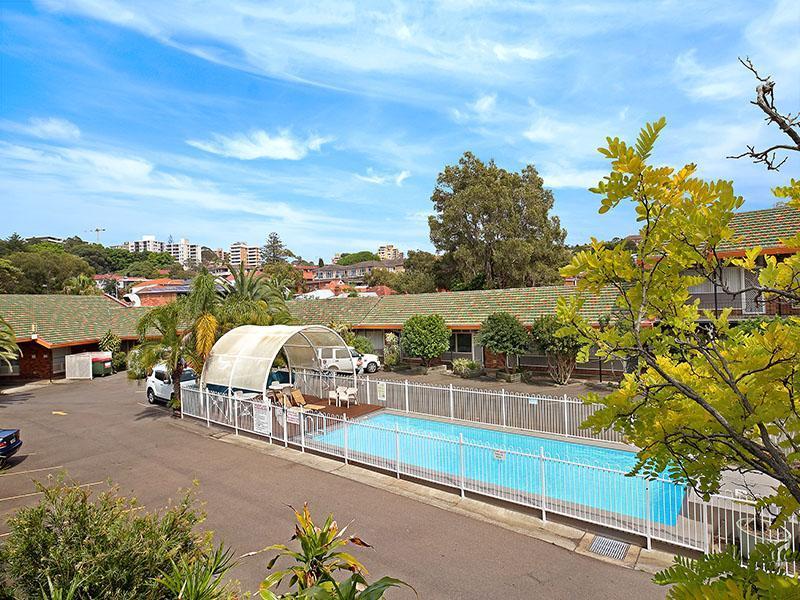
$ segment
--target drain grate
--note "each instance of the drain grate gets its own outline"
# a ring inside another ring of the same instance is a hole
[[[620,561],[624,559],[631,544],[620,541],[596,535],[589,548],[591,552],[601,556],[612,558]]]

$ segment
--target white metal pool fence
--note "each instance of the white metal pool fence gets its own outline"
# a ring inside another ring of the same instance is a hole
[[[597,433],[581,427],[582,423],[601,407],[566,395],[552,396],[491,389],[414,383],[407,380],[387,380],[365,376],[354,379],[353,375],[297,370],[294,382],[302,392],[326,399],[328,391],[340,386],[357,386],[357,399],[361,402],[409,413],[415,413],[469,422],[565,436],[614,442],[623,442],[623,436],[615,430],[605,430]]]
[[[741,547],[745,555],[755,543],[771,537],[785,543],[787,549],[799,549],[800,529],[795,518],[778,530],[768,529],[773,517],[756,507],[754,500],[727,495],[716,495],[706,502],[688,489],[677,486],[666,480],[649,480],[641,476],[629,476],[621,470],[566,460],[541,452],[529,453],[468,442],[461,436],[456,440],[370,424],[369,419],[355,420],[274,406],[257,399],[248,399],[185,387],[182,391],[182,415],[230,428],[237,434],[246,432],[303,452],[309,450],[344,461],[380,469],[396,475],[450,487],[464,494],[474,493],[538,510],[545,521],[553,514],[642,537],[650,548],[654,540],[701,552],[719,551],[731,543]],[[753,523],[751,533],[743,534],[740,525],[746,521]],[[796,563],[786,563],[787,572],[796,575]]]

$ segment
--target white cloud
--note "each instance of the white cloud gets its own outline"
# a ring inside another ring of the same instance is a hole
[[[480,96],[473,102],[467,103],[464,109],[453,108],[450,112],[453,118],[456,122],[463,123],[473,120],[484,122],[492,118],[496,114],[497,100],[497,93],[485,94]]]
[[[204,151],[223,156],[246,160],[265,158],[280,160],[299,160],[305,157],[309,151],[319,151],[324,143],[331,142],[331,138],[312,136],[304,140],[294,137],[289,130],[281,130],[275,135],[271,135],[262,130],[256,130],[246,134],[236,134],[232,136],[226,136],[218,134],[212,134],[212,139],[208,141],[194,140],[187,140],[187,144]]]
[[[403,182],[411,176],[411,172],[407,170],[403,170],[395,174],[378,174],[371,167],[367,169],[366,175],[355,174],[356,179],[369,183],[379,185],[383,185],[392,182],[397,186],[401,186]]]
[[[719,66],[711,67],[701,65],[696,58],[696,51],[692,49],[679,55],[674,62],[673,76],[678,84],[690,98],[698,100],[725,100],[742,96],[750,92],[753,86],[748,77],[749,73],[736,61]]]
[[[48,140],[65,141],[70,141],[79,139],[81,134],[79,127],[73,123],[65,119],[52,117],[46,118],[31,118],[25,123],[20,123],[5,121],[0,123],[0,128],[22,134]]]
[[[554,188],[574,188],[587,189],[596,185],[604,176],[608,175],[608,170],[596,169],[591,168],[585,169],[577,168],[567,163],[542,163],[539,168],[540,174],[544,182],[545,187]]]
[[[498,60],[505,62],[516,59],[529,61],[540,60],[547,57],[549,53],[540,48],[538,44],[532,43],[528,45],[523,45],[511,46],[498,43],[493,46],[493,51]]]

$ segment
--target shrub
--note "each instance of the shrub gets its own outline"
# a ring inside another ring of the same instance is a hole
[[[173,570],[173,563],[190,565],[213,558],[209,536],[195,533],[194,528],[205,517],[197,508],[192,492],[188,492],[179,503],[169,507],[161,514],[139,512],[137,500],[118,496],[114,488],[100,494],[90,501],[91,490],[66,483],[62,477],[47,485],[35,484],[43,496],[37,505],[21,509],[8,520],[9,534],[0,550],[0,567],[3,577],[18,597],[41,597],[42,590],[55,588],[65,590],[78,581],[75,597],[80,599],[105,598],[160,600],[175,597],[159,584],[158,577]]]
[[[429,365],[431,360],[443,354],[449,347],[451,333],[442,317],[436,313],[429,315],[415,315],[406,320],[403,327],[400,343],[403,351],[406,355],[420,358],[425,366]]]
[[[454,373],[463,377],[467,376],[470,373],[480,368],[479,363],[473,360],[464,358],[458,358],[453,360],[452,365],[452,369]]]
[[[537,318],[532,325],[531,332],[532,340],[547,357],[548,367],[548,372],[553,381],[562,385],[568,383],[576,364],[576,358],[582,346],[580,339],[574,334],[561,332],[562,326],[555,316],[549,315]]]
[[[495,354],[505,354],[505,371],[509,372],[509,357],[522,355],[528,350],[530,338],[523,324],[514,316],[507,312],[497,312],[492,314],[482,323],[478,336],[478,342]]]
[[[386,333],[384,341],[384,364],[388,367],[392,367],[398,364],[400,357],[399,339],[397,335],[393,333]]]
[[[121,339],[110,330],[108,330],[98,344],[100,350],[114,353],[119,351],[121,347]]]
[[[115,372],[119,372],[125,370],[127,366],[127,353],[123,351],[117,351],[112,354],[112,367]]]
[[[267,569],[272,570],[279,558],[287,558],[292,561],[289,567],[274,572],[261,583],[260,594],[264,600],[294,600],[299,598],[323,600],[380,600],[388,588],[404,586],[414,591],[409,585],[397,579],[384,577],[369,585],[365,578],[366,570],[360,562],[344,549],[350,545],[371,547],[358,537],[344,534],[347,527],[339,529],[331,514],[320,527],[313,522],[307,504],[301,512],[295,511],[296,526],[293,538],[299,542],[300,548],[295,551],[282,544],[272,546],[266,549],[279,552],[269,563]],[[296,589],[285,594],[278,595],[271,591],[283,581],[288,581],[289,586]],[[350,573],[349,577],[337,579],[339,573]]]
[[[374,348],[372,342],[365,336],[358,335],[353,337],[351,345],[354,349],[362,354],[369,354],[374,353]]]

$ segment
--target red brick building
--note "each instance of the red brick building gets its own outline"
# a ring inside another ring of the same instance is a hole
[[[98,350],[98,343],[109,330],[123,339],[123,351],[128,349],[136,342],[136,323],[148,309],[130,307],[106,295],[86,296],[58,295],[11,295],[0,295],[0,315],[13,327],[22,355],[9,367],[4,364],[0,365],[0,378],[47,379],[62,377],[65,369],[65,357],[69,354]]]

